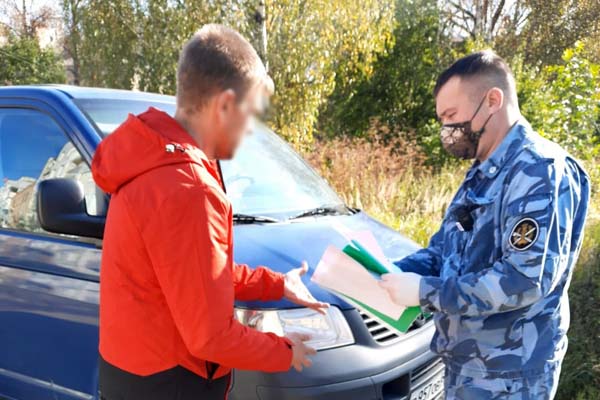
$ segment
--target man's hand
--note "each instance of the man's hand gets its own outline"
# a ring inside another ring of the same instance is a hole
[[[400,273],[395,273],[385,274],[381,276],[380,286],[386,290],[394,303],[405,306],[415,306],[420,304],[419,295],[419,289],[422,276],[411,272],[402,272]]]
[[[308,266],[306,262],[303,262],[301,266],[292,270],[285,274],[284,298],[285,298],[292,302],[312,309],[322,314],[325,314],[325,310],[329,307],[329,303],[320,302],[315,299],[303,283],[301,278],[308,270]]]
[[[315,349],[305,345],[304,342],[310,340],[310,336],[305,334],[294,333],[290,333],[285,336],[293,342],[292,348],[293,354],[292,362],[291,366],[295,368],[298,372],[302,371],[305,366],[307,368],[312,366],[312,361],[307,357],[310,355],[314,355],[317,353]]]

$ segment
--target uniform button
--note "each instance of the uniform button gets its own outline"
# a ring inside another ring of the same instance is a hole
[[[493,174],[494,173],[498,170],[497,169],[495,166],[491,166],[489,169],[489,173]]]

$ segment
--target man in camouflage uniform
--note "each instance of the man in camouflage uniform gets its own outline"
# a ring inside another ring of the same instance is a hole
[[[476,158],[447,210],[440,230],[432,237],[428,246],[401,260],[397,265],[405,272],[383,276],[381,284],[397,303],[409,306],[420,304],[423,309],[434,313],[436,331],[430,348],[444,359],[446,367],[446,399],[552,399],[556,391],[562,360],[566,352],[569,321],[568,287],[581,246],[589,196],[589,178],[579,163],[558,145],[539,136],[520,115],[513,76],[505,62],[490,50],[473,54],[459,60],[439,77],[435,90],[437,113],[443,124],[442,143],[449,152],[461,158]]]

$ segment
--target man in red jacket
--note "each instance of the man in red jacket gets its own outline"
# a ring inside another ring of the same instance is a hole
[[[272,300],[284,297],[296,303],[322,312],[328,305],[315,300],[300,280],[307,269],[306,264],[283,276],[262,266],[254,270],[233,261],[232,207],[225,194],[214,160],[231,158],[273,85],[253,47],[235,31],[219,25],[206,25],[191,38],[182,50],[177,73],[177,108],[175,118],[153,108],[137,116],[132,115],[99,145],[92,163],[93,176],[99,187],[112,195],[105,229],[101,270],[100,305],[100,396],[106,400],[226,399],[232,368],[260,370],[268,372],[286,371],[292,366],[299,370],[312,364],[307,356],[316,352],[302,343],[309,338],[299,335],[279,336],[254,330],[240,324],[234,317],[234,300]]]

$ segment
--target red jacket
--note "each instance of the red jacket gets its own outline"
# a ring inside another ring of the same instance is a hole
[[[290,368],[292,353],[287,339],[268,333],[262,333],[244,326],[234,319],[234,300],[273,300],[283,297],[283,276],[264,267],[252,270],[247,266],[233,263],[232,207],[221,187],[219,174],[189,134],[172,118],[164,112],[152,108],[137,117],[132,115],[113,133],[101,142],[92,161],[93,178],[101,189],[112,194],[105,228],[100,279],[100,353],[106,361],[126,371],[140,375],[148,375],[180,365],[206,378],[210,362],[220,365],[212,377],[217,378],[225,375],[233,368],[260,370],[270,372],[285,371]]]

